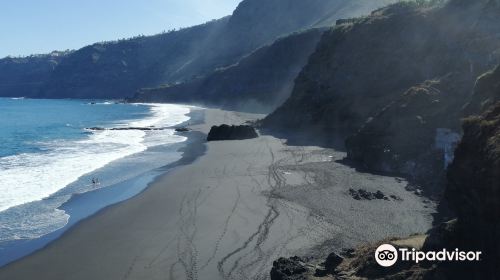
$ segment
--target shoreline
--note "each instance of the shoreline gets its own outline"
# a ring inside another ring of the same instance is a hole
[[[12,263],[20,261],[26,257],[41,250],[55,242],[64,235],[69,233],[82,222],[89,219],[110,207],[124,202],[138,195],[144,191],[159,178],[169,173],[172,169],[194,161],[205,152],[203,141],[203,136],[199,133],[182,133],[176,132],[177,135],[181,135],[187,137],[187,141],[172,144],[172,147],[182,154],[180,159],[161,167],[153,169],[139,175],[101,189],[94,190],[79,194],[74,194],[65,202],[57,208],[66,212],[69,216],[67,223],[62,227],[49,233],[33,239],[22,239],[3,242],[0,248],[0,269]],[[203,122],[204,114],[204,109],[198,108],[194,108],[188,115],[190,119],[173,127],[181,127],[190,124],[198,124]],[[176,149],[175,146],[181,146]]]
[[[425,204],[422,198],[404,190],[404,179],[368,174],[362,174],[337,162],[345,154],[333,150],[310,146],[297,147],[284,145],[284,141],[270,136],[262,136],[256,139],[202,143],[208,150],[197,159],[156,178],[144,191],[128,200],[106,208],[90,218],[84,220],[44,249],[0,269],[0,278],[13,279],[120,279],[199,279],[257,279],[267,279],[274,258],[296,254],[308,254],[320,244],[322,248],[317,254],[323,254],[390,236],[402,236],[424,232],[431,227],[433,206]],[[258,115],[212,109],[206,109],[204,123],[191,125],[192,133],[206,134],[212,125],[225,124],[239,124],[262,117]],[[402,200],[355,200],[349,194],[349,188],[362,188],[372,192],[379,190]]]

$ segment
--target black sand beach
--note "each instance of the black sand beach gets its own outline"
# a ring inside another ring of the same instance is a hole
[[[296,147],[285,145],[284,141],[270,136],[262,136],[252,140],[211,142],[206,144],[207,152],[191,163],[187,162],[159,178],[138,196],[104,210],[79,224],[42,250],[0,269],[0,279],[267,279],[274,259],[280,256],[303,255],[313,254],[320,255],[391,236],[400,237],[427,231],[431,226],[434,206],[412,192],[405,190],[406,182],[400,179],[358,172],[338,162],[346,154],[332,150],[309,146]],[[204,123],[191,126],[193,133],[207,133],[212,125],[227,124],[240,124],[263,116],[211,109],[206,109]],[[382,192],[387,199],[356,199],[360,189],[369,193]]]

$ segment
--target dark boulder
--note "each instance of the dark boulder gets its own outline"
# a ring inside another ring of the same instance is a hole
[[[349,188],[349,193],[353,199],[358,200],[389,200],[389,199],[385,194],[378,190],[377,192],[371,192],[363,189],[355,190],[351,188],[350,190]]]
[[[207,141],[212,141],[235,140],[240,140],[256,138],[259,136],[256,131],[253,127],[246,125],[234,126],[230,126],[224,124],[220,126],[213,126],[208,134]]]
[[[324,263],[325,270],[329,272],[329,273],[333,273],[335,269],[343,260],[343,258],[335,253],[330,253],[332,254],[329,254]]]
[[[280,258],[276,261],[273,262],[273,267],[271,271],[271,280],[299,280],[306,279],[304,275],[307,271],[304,261],[300,257],[295,256],[290,258]]]

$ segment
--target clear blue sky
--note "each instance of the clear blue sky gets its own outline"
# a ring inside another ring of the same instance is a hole
[[[77,49],[95,42],[131,37],[140,34],[148,35],[175,28],[191,26],[231,14],[241,0],[0,0],[0,57],[11,55],[25,55],[50,52],[54,50]]]

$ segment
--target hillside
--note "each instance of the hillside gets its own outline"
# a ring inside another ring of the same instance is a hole
[[[290,257],[276,260],[270,273],[272,280],[315,279],[411,279],[415,280],[432,279],[498,279],[500,258],[500,223],[498,217],[500,210],[500,101],[500,77],[498,69],[479,78],[472,100],[474,105],[479,100],[485,101],[482,114],[469,117],[463,121],[463,135],[454,154],[454,158],[447,172],[447,177],[445,199],[457,214],[457,218],[438,225],[425,234],[420,234],[402,238],[388,238],[372,244],[365,244],[349,251],[333,252],[325,259]],[[481,252],[481,262],[422,262],[418,263],[398,261],[393,267],[382,269],[376,262],[373,254],[379,245],[388,243],[397,247],[414,248],[425,252],[432,251],[437,252],[446,248],[449,252],[459,248],[464,251]]]
[[[182,82],[210,73],[216,69],[237,63],[241,58],[258,48],[271,43],[277,38],[301,30],[328,23],[328,18],[338,10],[342,10],[341,16],[357,11],[363,11],[368,7],[374,7],[373,2],[384,3],[390,0],[369,1],[365,0],[352,1],[358,3],[370,3],[366,5],[353,5],[348,0],[312,0],[307,2],[296,0],[243,0],[231,16],[197,26],[163,34],[95,44],[76,51],[63,60],[50,74],[37,81],[38,87],[31,90],[29,96],[49,98],[120,98],[131,97],[139,88]],[[7,91],[3,91],[1,95],[18,95],[22,88],[11,87]],[[0,67],[0,77],[9,69]],[[13,81],[18,77],[12,77]]]
[[[70,54],[69,52],[55,52],[45,55],[37,55],[19,58],[7,57],[0,60],[0,97],[22,97],[33,96],[37,94],[40,87],[49,77],[62,60]]]
[[[314,29],[308,31],[291,35],[285,38],[278,40],[271,45],[263,47],[244,58],[238,63],[229,67],[220,69],[205,77],[184,83],[148,89],[141,89],[134,98],[130,99],[131,102],[157,102],[198,103],[242,110],[269,112],[274,109],[286,99],[293,85],[293,81],[307,61],[308,56],[313,52],[324,30]]]
[[[141,37],[106,43],[98,43],[88,46],[76,51],[61,62],[44,85],[40,88],[40,93],[35,97],[52,98],[119,98],[130,96],[137,88],[154,85],[168,78],[191,59],[191,55],[204,45],[212,33],[217,32],[227,24],[228,18],[224,18],[220,20],[181,30],[153,36]]]
[[[165,85],[157,88],[141,89],[131,101],[200,103],[207,105],[221,106],[226,108],[264,112],[270,112],[283,103],[293,88],[293,81],[300,71],[315,48],[321,32],[316,28],[334,25],[337,19],[355,17],[367,14],[371,11],[392,1],[368,1],[364,0],[350,1],[314,1],[310,2],[296,1],[290,1],[286,7],[289,11],[285,15],[281,10],[282,6],[269,1],[262,1],[261,6],[265,6],[267,11],[276,16],[260,22],[250,27],[247,22],[252,22],[252,17],[260,17],[254,6],[251,8],[248,1],[242,3],[230,20],[233,26],[242,27],[234,34],[253,34],[250,30],[266,30],[266,25],[270,25],[285,34],[290,31],[287,26],[294,26],[298,30],[315,27],[313,30],[300,32],[280,39],[272,44],[263,47],[251,53],[240,61],[228,67],[219,68],[214,72],[202,77],[178,84]],[[270,43],[273,39],[264,32],[258,32],[251,36],[235,36],[233,41],[220,45],[227,49],[219,53],[229,54],[239,47],[235,45],[240,40],[248,40],[253,47],[258,47],[251,42],[261,42],[263,35]],[[210,54],[203,57],[204,61],[211,58]],[[308,11],[316,16],[306,17],[309,12],[303,12]],[[247,14],[239,13],[247,10]],[[223,37],[219,41],[226,42]]]
[[[316,51],[297,79],[292,95],[283,105],[264,120],[264,126],[278,128],[296,135],[309,135],[325,145],[346,148],[350,159],[371,170],[401,173],[429,187],[431,193],[435,190],[432,185],[443,181],[445,167],[452,159],[453,146],[460,137],[460,118],[463,114],[462,108],[468,103],[477,77],[490,69],[500,61],[500,5],[493,1],[452,1],[448,4],[435,6],[400,3],[375,11],[371,16],[352,23],[343,24],[325,34]]]

